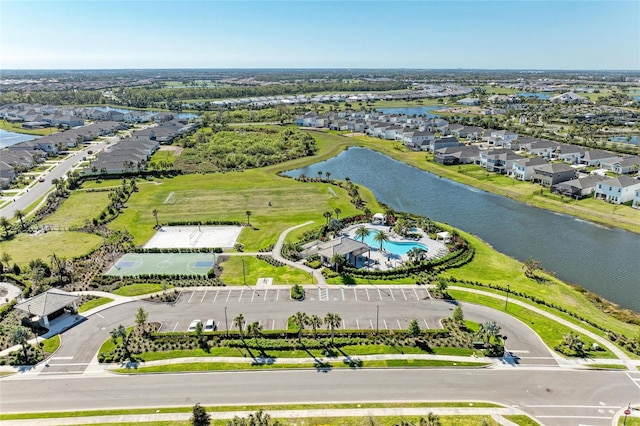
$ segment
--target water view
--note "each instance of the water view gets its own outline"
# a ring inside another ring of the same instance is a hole
[[[21,142],[30,141],[39,138],[39,136],[25,134],[7,131],[3,129],[0,129],[0,149],[2,149],[16,144]]]
[[[533,92],[520,92],[516,93],[516,95],[517,96],[528,98],[534,98],[541,99],[545,100],[550,98],[551,94],[547,93]]]
[[[96,107],[96,109],[103,111],[116,111],[124,113],[127,113],[135,110],[132,109],[124,108],[108,107]],[[174,116],[180,119],[187,119],[196,118],[200,115],[193,113],[181,113],[171,112]],[[143,110],[140,112],[145,112],[151,114],[149,115],[154,115],[161,112],[165,112],[167,111],[153,110]]]
[[[623,143],[627,143],[631,144],[636,145],[640,144],[640,137],[638,136],[614,136],[616,137],[611,137],[609,140],[613,142]]]
[[[288,172],[287,175],[294,177],[301,175],[316,176],[318,171],[330,171],[333,178],[342,179],[348,176],[352,182],[363,185],[371,189],[379,201],[397,210],[426,216],[475,234],[501,252],[522,261],[532,258],[540,261],[545,269],[555,272],[560,279],[579,285],[625,307],[640,312],[640,263],[637,258],[640,251],[640,236],[623,230],[611,229],[567,216],[527,206],[512,200],[457,183],[417,169],[373,151],[361,148],[350,148],[332,159],[304,168]]]
[[[404,114],[410,116],[418,115],[423,116],[429,118],[433,118],[439,116],[430,112],[431,111],[442,109],[445,108],[441,105],[430,105],[432,106],[410,107],[400,107],[378,108],[376,110],[383,113],[388,114]]]

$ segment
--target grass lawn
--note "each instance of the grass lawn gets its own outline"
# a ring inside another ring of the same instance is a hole
[[[44,136],[59,132],[56,127],[49,127],[41,129],[27,129],[23,128],[21,123],[10,123],[3,119],[4,120],[0,120],[0,129],[12,132],[33,135]]]
[[[78,312],[80,313],[85,312],[102,305],[109,303],[113,301],[113,299],[105,297],[100,297],[98,298],[89,300],[78,307]]]
[[[163,286],[160,284],[133,284],[129,285],[125,285],[112,292],[117,295],[130,297],[152,293],[159,292],[163,290]]]
[[[105,209],[109,204],[108,192],[96,192],[74,191],[62,204],[55,212],[40,222],[41,225],[48,224],[52,224],[66,228],[81,227],[94,218],[99,216],[101,211]]]
[[[526,324],[534,330],[548,347],[552,349],[557,345],[563,343],[563,336],[571,332],[578,334],[585,343],[585,347],[591,347],[592,340],[586,336],[576,332],[569,328],[530,310],[515,304],[508,305],[508,313]],[[456,300],[488,306],[498,310],[504,310],[504,304],[501,300],[486,296],[453,289],[447,290]],[[615,355],[605,348],[605,351],[591,352],[588,355],[599,358],[616,358]]]
[[[43,351],[46,353],[52,353],[56,351],[60,345],[61,344],[61,340],[59,335],[57,335],[43,341]]]
[[[620,364],[587,364],[588,367],[599,369],[616,369],[625,370],[628,368],[624,365]]]
[[[312,281],[309,274],[299,269],[294,268],[287,265],[283,266],[274,266],[263,260],[248,256],[230,256],[227,261],[222,263],[223,271],[221,278],[224,283],[228,285],[243,285],[243,259],[247,285],[255,285],[259,278],[273,278],[273,284],[308,284]],[[256,232],[246,228],[242,233],[252,232]]]
[[[102,242],[102,238],[96,235],[79,232],[70,232],[49,232],[36,235],[24,234],[19,234],[9,241],[0,242],[0,252],[6,252],[11,255],[12,261],[22,266],[27,264],[33,259],[40,258],[48,263],[51,255],[55,254],[59,257],[71,258],[83,255],[100,246]]]
[[[625,423],[625,417],[626,416],[622,415],[619,420],[618,425],[635,426],[640,426],[640,417],[627,417]]]
[[[524,415],[504,415],[503,417],[515,423],[520,426],[540,426],[540,424],[528,416]]]

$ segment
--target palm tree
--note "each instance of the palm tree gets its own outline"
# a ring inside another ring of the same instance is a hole
[[[24,227],[23,218],[25,217],[25,213],[21,210],[16,210],[14,213],[14,218],[19,220],[21,225],[21,228],[24,229]]]
[[[252,212],[250,211],[246,211],[246,213],[245,213],[247,217],[247,226],[250,226],[250,217],[252,214]]]
[[[299,340],[301,340],[302,333],[304,328],[309,322],[309,318],[307,314],[303,312],[298,311],[293,317],[293,321],[298,327],[299,328],[298,335]]]
[[[342,212],[341,209],[336,207],[334,210],[334,211],[336,214],[336,219],[339,219],[339,214]]]
[[[419,422],[419,426],[441,426],[441,422],[439,416],[431,412],[430,411],[425,419],[421,417]]]
[[[346,263],[346,259],[344,255],[337,253],[332,256],[330,260],[332,264],[334,264],[336,273],[337,272],[339,272]]]
[[[482,323],[478,332],[478,335],[481,336],[487,345],[491,342],[492,339],[496,339],[500,334],[501,329],[495,321],[487,321]]]
[[[242,313],[240,314],[234,318],[233,323],[234,325],[238,327],[240,334],[240,335],[242,339],[244,338],[243,329],[245,322],[246,322],[244,317]]]
[[[321,318],[314,314],[309,317],[308,324],[312,329],[314,338],[317,338],[317,328],[321,327],[323,324],[323,322]]]
[[[258,344],[258,343],[257,339],[261,336],[262,328],[262,327],[259,322],[254,322],[248,325],[247,326],[247,336],[249,337],[253,337],[256,345]]]
[[[326,219],[326,225],[328,225],[329,221],[332,217],[332,213],[330,212],[326,212],[323,214]]]
[[[122,324],[117,327],[110,332],[111,339],[116,346],[118,342],[118,338],[122,339],[123,348],[126,354],[128,354],[129,350],[128,351],[127,333],[126,329]]]
[[[389,241],[389,237],[387,233],[382,230],[378,230],[375,234],[373,238],[375,242],[379,243],[380,245],[380,251],[382,251],[383,247],[383,243]]]
[[[27,353],[29,334],[29,329],[23,326],[19,325],[11,329],[10,334],[10,338],[12,343],[21,345],[23,350],[23,357],[25,364],[27,361]]]
[[[327,180],[331,181],[330,180],[331,173],[332,172],[329,171],[325,172],[325,173]]]
[[[335,328],[340,326],[342,320],[338,313],[327,313],[327,314],[324,319],[324,322],[331,331],[331,342],[333,345],[334,338]]]
[[[4,253],[0,254],[0,264],[2,264],[6,265],[7,269],[10,267],[10,263],[12,259],[11,255],[7,252],[2,252]]]
[[[158,218],[158,211],[157,209],[153,209],[152,213],[155,218],[156,222],[156,227],[160,226],[159,225]]]
[[[360,238],[362,243],[364,243],[364,239],[370,235],[371,234],[371,230],[365,226],[363,225],[357,228],[355,232],[355,237]]]
[[[4,230],[5,233],[5,237],[8,237],[8,228],[10,227],[10,223],[5,216],[0,216],[0,225]]]
[[[322,177],[323,172],[319,170],[317,173],[318,174],[318,178],[321,179]]]

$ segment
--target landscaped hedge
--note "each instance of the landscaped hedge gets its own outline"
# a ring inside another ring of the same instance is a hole
[[[227,220],[208,220],[206,221],[173,221],[161,224],[161,226],[186,226],[207,225],[223,225],[242,226],[246,225],[244,222]]]
[[[223,253],[223,248],[147,248],[133,247],[126,251],[132,253]]]

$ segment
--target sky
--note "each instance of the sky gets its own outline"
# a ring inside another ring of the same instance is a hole
[[[533,1],[429,1],[268,1],[181,1],[127,0],[94,1],[88,0],[62,1],[0,0],[0,69],[113,69],[146,68],[409,68],[432,69],[547,69],[640,70],[640,1],[557,1],[553,0]]]

